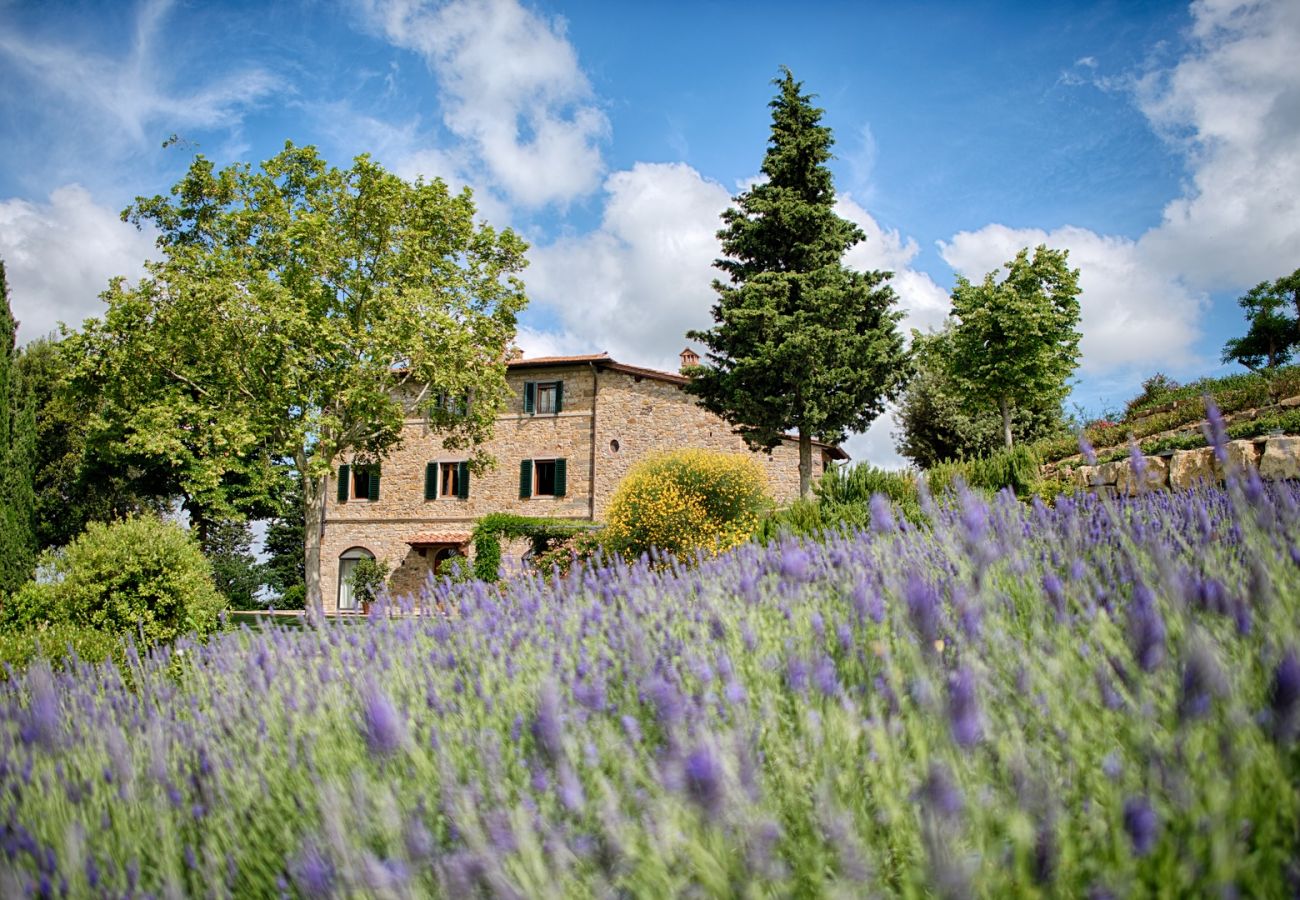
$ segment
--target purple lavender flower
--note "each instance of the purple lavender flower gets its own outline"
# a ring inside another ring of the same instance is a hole
[[[788,687],[792,692],[801,694],[806,691],[808,679],[808,668],[805,662],[796,655],[788,657],[786,668],[786,682]]]
[[[1150,589],[1140,583],[1135,586],[1128,613],[1129,640],[1136,660],[1143,671],[1150,672],[1159,666],[1164,657],[1166,632],[1164,621],[1156,605]]]
[[[834,697],[840,688],[834,663],[829,656],[823,654],[815,663],[813,671],[813,682],[819,692],[825,696]]]
[[[881,493],[877,492],[870,497],[870,514],[871,530],[879,534],[887,534],[896,530],[896,525],[889,499]]]
[[[854,587],[851,596],[851,603],[861,622],[869,619],[874,622],[879,623],[883,621],[885,610],[883,600],[866,580],[862,578]]]
[[[542,685],[539,691],[536,711],[530,729],[538,748],[546,759],[553,763],[563,755],[563,730],[558,693],[554,682],[548,679]]]
[[[1223,694],[1227,687],[1224,675],[1216,660],[1212,651],[1203,641],[1196,641],[1189,649],[1184,665],[1177,711],[1180,721],[1185,722],[1203,717],[1208,713],[1213,699]]]
[[[683,764],[683,780],[689,795],[709,816],[715,816],[721,811],[724,795],[723,768],[714,751],[710,747],[702,746],[692,751],[686,758]]]
[[[557,784],[557,793],[564,807],[571,812],[576,813],[582,809],[585,803],[585,797],[582,785],[572,767],[566,762],[561,765],[558,773]]]
[[[810,558],[807,551],[799,547],[787,547],[782,554],[780,562],[780,573],[782,578],[789,582],[799,582],[806,581],[809,576]]]
[[[307,898],[326,898],[334,896],[335,874],[334,867],[315,842],[308,842],[290,863],[289,874],[294,886]]]
[[[1054,611],[1056,620],[1059,622],[1064,620],[1066,613],[1066,599],[1061,581],[1054,572],[1049,571],[1042,577],[1042,585]]]
[[[959,816],[964,808],[964,799],[960,790],[955,784],[947,767],[940,762],[931,762],[927,776],[920,789],[920,797],[925,809],[942,819],[952,820]]]
[[[1145,797],[1131,797],[1124,802],[1123,815],[1124,828],[1130,839],[1134,854],[1138,857],[1143,857],[1149,854],[1157,842],[1159,834],[1159,820],[1155,811]]]
[[[940,637],[941,609],[941,602],[934,586],[915,572],[909,574],[904,589],[904,596],[907,606],[911,624],[925,645],[931,645]]]
[[[963,747],[970,747],[979,742],[982,737],[981,717],[978,705],[974,675],[968,666],[962,665],[949,679],[948,711],[954,742]]]
[[[363,733],[369,750],[376,755],[384,756],[392,754],[402,746],[406,736],[405,722],[384,692],[373,684],[366,692],[363,698]]]
[[[63,736],[63,719],[58,696],[49,664],[42,660],[31,668],[28,678],[31,694],[30,706],[20,729],[20,738],[25,744],[38,746],[47,750],[58,748]]]
[[[1288,648],[1284,653],[1274,672],[1268,695],[1274,738],[1281,742],[1287,742],[1294,737],[1300,724],[1300,660],[1294,648]]]

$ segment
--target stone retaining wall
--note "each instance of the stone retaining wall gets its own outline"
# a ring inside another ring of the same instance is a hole
[[[1097,465],[1063,466],[1059,470],[1077,489],[1095,489],[1108,494],[1135,494],[1143,490],[1164,488],[1187,489],[1202,483],[1223,481],[1225,466],[1216,456],[1214,448],[1208,447],[1174,451],[1170,455],[1144,456],[1143,478],[1135,472],[1131,460],[1127,459]],[[1300,436],[1270,436],[1262,438],[1229,441],[1226,446],[1227,469],[1256,469],[1264,479],[1300,479]]]

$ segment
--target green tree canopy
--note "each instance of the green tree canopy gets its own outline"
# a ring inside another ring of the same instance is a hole
[[[772,106],[772,126],[760,183],[733,199],[736,205],[723,213],[724,226],[718,233],[725,256],[714,263],[728,277],[712,283],[719,299],[712,309],[715,327],[687,335],[708,347],[706,364],[696,369],[687,388],[705,407],[727,419],[754,449],[772,449],[791,429],[799,435],[801,496],[811,493],[812,439],[840,443],[848,431],[865,429],[900,388],[906,377],[906,357],[888,271],[858,272],[842,264],[844,253],[866,237],[858,226],[835,213],[833,180],[828,168],[833,140],[830,128],[819,124],[823,114],[785,68]]]
[[[64,546],[82,532],[89,521],[112,521],[132,513],[163,512],[176,496],[176,486],[170,472],[138,456],[128,458],[121,449],[106,445],[92,447],[87,443],[88,424],[95,416],[101,398],[72,390],[72,361],[62,341],[41,337],[24,345],[15,363],[15,382],[30,396],[35,413],[35,456],[34,469],[36,537],[39,550]]]
[[[1038,246],[1031,260],[1027,248],[1005,265],[1007,276],[999,281],[996,272],[989,273],[979,285],[959,276],[952,297],[953,329],[949,371],[972,408],[994,408],[1000,414],[1004,446],[1012,447],[1014,411],[1061,404],[1068,393],[1068,380],[1079,362],[1079,270],[1067,267],[1068,251]]]
[[[1262,368],[1270,369],[1284,364],[1292,358],[1300,344],[1300,269],[1273,282],[1262,281],[1237,301],[1245,312],[1250,326],[1246,335],[1228,340],[1223,348],[1222,362],[1237,362],[1254,372]]]
[[[106,400],[92,427],[113,434],[125,449],[167,461],[199,517],[214,520],[257,506],[273,506],[286,469],[302,477],[308,612],[320,613],[320,533],[329,469],[339,460],[377,460],[399,441],[406,417],[427,415],[450,447],[473,446],[476,466],[489,461],[479,446],[489,435],[506,394],[505,366],[518,312],[526,302],[520,280],[525,244],[512,233],[478,223],[469,191],[452,196],[442,180],[406,182],[362,155],[346,171],[331,167],[311,148],[291,145],[259,167],[235,165],[218,171],[200,155],[169,195],[137,199],[123,218],[157,227],[162,258],[135,287],[116,279],[103,296],[109,309],[78,336],[80,378],[97,384]],[[436,403],[440,395],[473,397],[452,411]]]
[[[899,400],[896,417],[899,428],[894,434],[897,451],[920,468],[927,469],[941,462],[989,456],[1003,445],[1002,425],[999,411],[987,406],[971,406],[951,373],[953,323],[950,319],[940,331],[928,334],[913,331],[911,347],[915,371]],[[1042,403],[1033,402],[1013,409],[1012,431],[1024,441],[1031,441],[1065,431],[1065,423],[1060,402],[1049,401]]]
[[[36,453],[36,416],[32,394],[16,376],[16,340],[17,322],[13,317],[4,263],[0,261],[0,339],[0,597],[14,591],[30,578],[35,568],[37,549],[35,509],[34,469]]]

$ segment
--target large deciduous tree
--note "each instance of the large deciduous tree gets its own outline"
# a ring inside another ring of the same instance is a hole
[[[1014,410],[1061,404],[1068,393],[1068,380],[1079,362],[1079,270],[1068,268],[1068,251],[1038,246],[1031,259],[1026,248],[1005,265],[1007,276],[999,281],[995,270],[977,285],[960,276],[952,295],[952,317],[956,320],[951,342],[950,373],[973,408],[994,408],[1001,417],[1003,443],[1012,448]]]
[[[1228,340],[1223,349],[1222,362],[1237,362],[1254,372],[1262,368],[1271,369],[1284,364],[1292,358],[1300,344],[1300,268],[1291,274],[1272,282],[1262,281],[1238,300],[1239,305],[1245,312],[1250,326],[1246,335]]]
[[[860,228],[834,211],[835,194],[830,169],[832,131],[820,123],[822,115],[788,69],[784,69],[772,107],[772,126],[760,182],[738,196],[722,217],[724,226],[718,233],[725,256],[714,263],[728,278],[715,280],[714,328],[688,334],[708,347],[707,363],[693,371],[688,389],[705,407],[728,420],[754,449],[772,449],[791,429],[798,434],[801,497],[810,495],[813,439],[840,443],[848,431],[866,429],[905,382],[907,362],[888,271],[856,271],[842,264],[845,252],[866,237]]]
[[[986,456],[997,450],[1004,442],[1000,411],[988,406],[971,406],[951,372],[951,363],[953,323],[950,319],[942,330],[927,335],[913,330],[911,345],[914,373],[898,402],[896,420],[899,427],[894,435],[896,449],[918,467],[928,469],[941,462]],[[1026,405],[1017,405],[1013,412],[1012,430],[1021,440],[1031,441],[1067,430],[1060,401],[1032,402]]]
[[[512,232],[477,223],[469,190],[452,195],[442,180],[406,182],[362,155],[346,171],[331,167],[311,148],[291,145],[256,169],[240,164],[219,170],[200,155],[168,196],[136,199],[123,218],[157,227],[162,256],[134,288],[116,279],[103,296],[109,309],[79,335],[81,377],[100,384],[107,403],[95,426],[111,431],[126,448],[168,461],[193,509],[209,521],[274,504],[284,470],[301,477],[308,615],[321,613],[320,540],[328,474],[336,460],[378,461],[400,441],[405,418],[426,415],[450,447],[472,447],[476,466],[489,461],[482,448],[506,396],[505,363],[525,296],[520,279],[526,245]],[[469,404],[438,404],[439,396],[473,397]]]

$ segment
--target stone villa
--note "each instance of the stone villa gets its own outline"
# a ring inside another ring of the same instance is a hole
[[[615,488],[632,465],[649,453],[686,446],[747,453],[744,442],[725,421],[702,408],[681,389],[688,381],[682,375],[625,364],[602,354],[511,360],[506,373],[513,399],[497,420],[494,436],[485,446],[498,462],[494,471],[471,477],[462,452],[446,451],[422,419],[407,420],[401,445],[377,467],[340,465],[331,481],[322,532],[321,579],[325,611],[354,609],[355,603],[344,579],[359,558],[376,557],[391,565],[390,589],[399,594],[415,590],[448,558],[466,552],[471,530],[478,519],[494,511],[596,522],[602,519]],[[777,501],[788,501],[798,496],[798,447],[792,438],[759,457]],[[848,458],[841,448],[814,444],[814,470]],[[689,350],[682,352],[683,369],[699,358]]]

